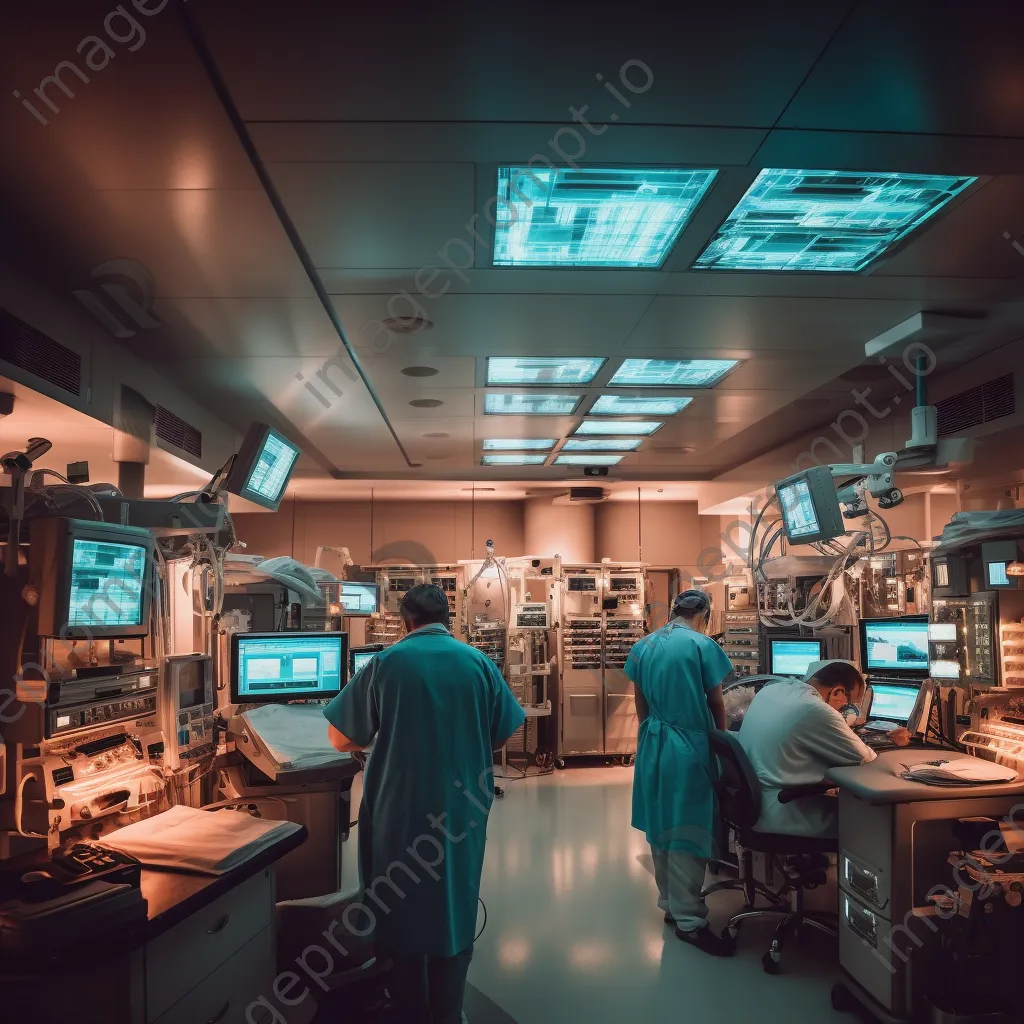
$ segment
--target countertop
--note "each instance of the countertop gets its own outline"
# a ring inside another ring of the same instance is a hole
[[[888,804],[965,799],[1019,795],[1024,799],[1024,780],[1013,783],[950,788],[933,786],[905,780],[899,776],[902,766],[943,759],[959,759],[967,756],[953,751],[910,747],[881,752],[875,761],[860,766],[830,769],[826,775],[827,779],[861,799],[874,804]]]

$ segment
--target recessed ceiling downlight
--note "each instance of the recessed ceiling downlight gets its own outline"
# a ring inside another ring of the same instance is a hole
[[[382,325],[388,333],[404,335],[416,335],[430,329],[434,326],[432,322],[422,317],[391,317],[383,320]]]
[[[434,367],[424,366],[409,366],[402,369],[401,373],[409,377],[420,378],[430,377],[438,374],[440,371]]]
[[[426,409],[431,408],[436,408],[442,406],[444,402],[438,399],[414,399],[409,402],[409,405],[415,408],[422,408]]]

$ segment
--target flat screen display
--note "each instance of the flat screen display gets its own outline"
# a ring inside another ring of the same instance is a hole
[[[1007,562],[989,562],[986,567],[988,585],[994,587],[1008,587],[1013,586],[1007,572]]]
[[[961,672],[961,667],[958,661],[948,660],[938,660],[930,662],[929,673],[934,679],[959,680]]]
[[[375,583],[345,581],[342,585],[340,602],[346,614],[355,615],[370,615],[379,611],[378,588]]]
[[[354,652],[352,662],[352,671],[353,675],[357,673],[374,659],[378,652]]]
[[[818,534],[821,528],[808,483],[805,479],[797,479],[790,483],[778,487],[777,492],[788,537],[793,540],[803,537],[810,537]]]
[[[947,562],[935,562],[933,567],[934,569],[934,582],[936,587],[949,587],[949,567]]]
[[[145,610],[143,595],[146,577],[148,550],[146,546],[75,537],[73,541],[70,583],[68,626],[94,628],[98,627],[143,626]]]
[[[913,686],[896,686],[884,684],[872,685],[871,718],[875,720],[886,720],[904,724],[909,720],[917,702],[919,689]]]
[[[178,708],[183,709],[188,709],[200,706],[205,703],[206,691],[205,685],[206,679],[206,667],[208,663],[204,658],[179,662],[175,668],[178,681]]]
[[[957,638],[957,627],[956,623],[929,623],[928,630],[928,639],[935,642],[955,642]]]
[[[339,632],[260,633],[235,633],[232,639],[232,702],[237,703],[279,702],[297,699],[327,699],[338,695],[345,681],[347,665],[347,635]]]
[[[299,449],[274,431],[269,430],[247,478],[244,489],[254,497],[262,498],[269,503],[279,503],[299,455]]]
[[[823,642],[818,640],[803,640],[771,639],[770,644],[770,674],[803,678],[812,663],[823,660]]]
[[[892,672],[924,678],[928,675],[929,654],[928,643],[928,624],[926,616],[904,616],[884,619],[861,619],[861,634],[862,657],[865,670],[869,672]]]

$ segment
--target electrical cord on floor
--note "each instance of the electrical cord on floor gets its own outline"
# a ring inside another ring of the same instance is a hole
[[[486,905],[480,896],[478,897],[478,901],[484,913],[484,921],[479,931],[475,937],[474,942],[478,941],[486,929],[488,921],[488,914]]]

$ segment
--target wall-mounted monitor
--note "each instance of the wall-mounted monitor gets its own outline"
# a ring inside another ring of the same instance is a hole
[[[1008,565],[1018,560],[1018,554],[1016,540],[985,542],[981,546],[981,554],[984,571],[984,584],[987,589],[1018,589],[1018,577],[1008,575],[1007,570]]]
[[[932,556],[930,561],[931,565],[932,593],[932,598],[965,597],[970,593],[966,561],[962,556],[954,554],[948,555]]]
[[[811,664],[825,659],[825,641],[798,637],[774,637],[769,639],[769,656],[768,673],[772,675],[803,678]]]
[[[380,610],[379,595],[379,590],[376,583],[353,581],[343,581],[340,598],[344,614],[350,616],[368,616],[376,613]]]
[[[301,450],[280,433],[265,423],[254,423],[247,432],[224,485],[226,490],[258,505],[274,511],[278,509],[300,454]]]
[[[889,618],[869,618],[860,620],[860,635],[862,664],[865,672],[887,676],[927,679],[929,670],[928,621],[927,615],[909,615]]]
[[[328,699],[338,695],[347,680],[347,634],[338,632],[308,632],[252,633],[234,633],[232,637],[231,702],[237,704],[264,703],[281,703],[293,700]]]
[[[31,523],[29,565],[31,579],[38,591],[37,633],[41,636],[68,639],[140,638],[149,635],[155,539],[149,530],[115,524],[63,518],[38,519]]]
[[[836,487],[828,467],[817,466],[777,482],[775,488],[779,503],[786,536],[791,544],[807,544],[837,537],[847,533],[840,507]]]

